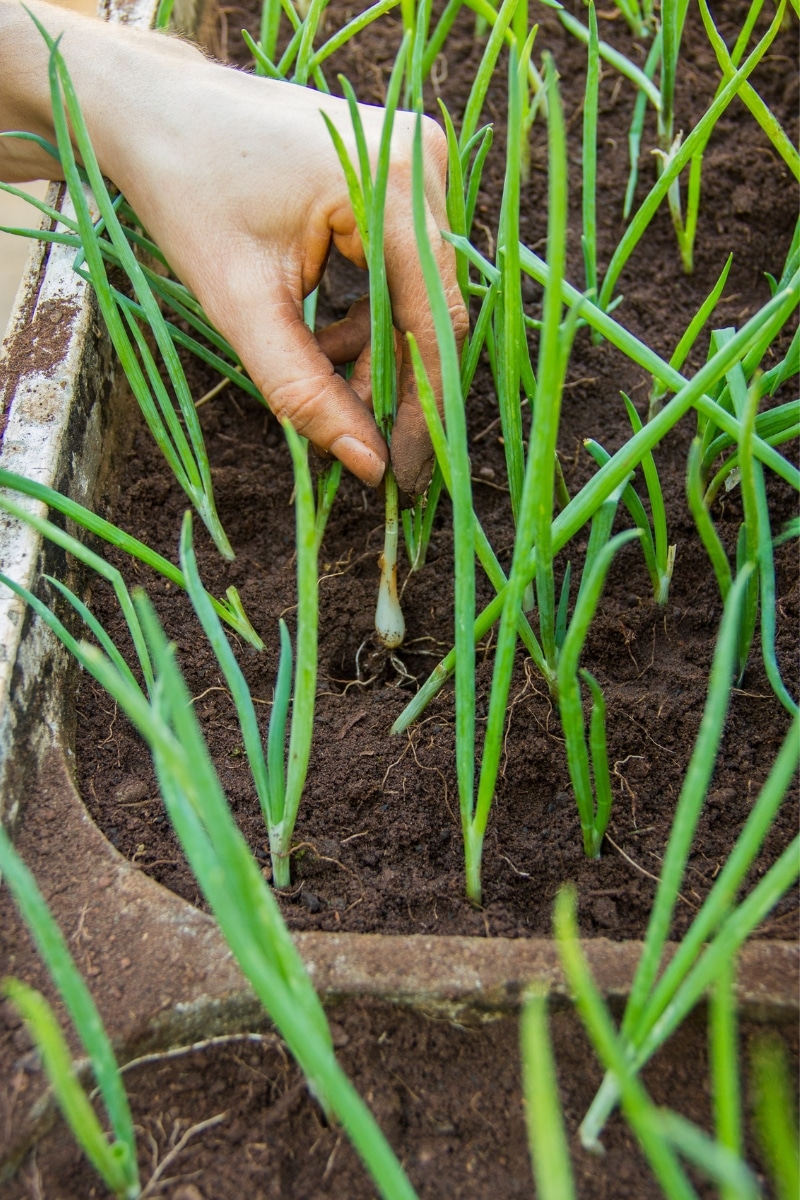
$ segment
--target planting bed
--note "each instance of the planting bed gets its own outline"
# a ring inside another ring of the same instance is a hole
[[[606,692],[615,795],[610,836],[635,864],[607,841],[600,863],[585,861],[559,724],[543,684],[521,654],[511,691],[511,723],[484,855],[484,909],[476,912],[464,901],[463,858],[455,783],[452,691],[446,688],[406,737],[390,738],[389,727],[452,641],[452,548],[449,505],[440,505],[426,568],[409,579],[402,598],[407,628],[401,672],[371,642],[383,516],[381,499],[345,479],[328,525],[321,553],[319,685],[311,768],[297,826],[293,893],[284,899],[284,915],[292,928],[501,936],[549,934],[553,896],[566,878],[579,885],[581,932],[623,938],[642,936],[679,789],[698,728],[721,610],[717,585],[683,497],[686,457],[694,426],[690,415],[656,452],[677,559],[668,605],[656,606],[641,551],[629,545],[614,565],[583,658]],[[797,193],[738,107],[721,124],[709,148],[695,275],[683,277],[668,215],[661,213],[622,281],[621,321],[667,358],[735,246],[737,252],[717,323],[739,324],[769,298],[764,266],[779,274],[793,229]],[[278,424],[257,404],[229,387],[201,410],[222,520],[239,557],[227,567],[198,529],[201,575],[213,593],[234,582],[268,649],[239,655],[254,696],[269,702],[276,672],[278,617],[291,621],[295,602],[293,480],[288,452]],[[167,886],[194,902],[198,891],[168,826],[139,740],[89,679],[77,697],[78,780],[89,810],[119,850]],[[785,734],[789,719],[770,691],[755,647],[741,689],[735,694],[713,789],[696,844],[676,933],[680,934],[717,873]],[[236,729],[234,708],[184,595],[141,573],[180,656],[221,779],[250,844],[268,861],[265,830]],[[630,435],[621,389],[645,412],[650,381],[608,345],[593,347],[586,332],[579,334],[567,381],[559,446],[568,489],[573,494],[593,471],[581,439],[591,436],[613,451]],[[184,498],[143,428],[109,508],[115,522],[174,559]],[[468,401],[475,504],[490,540],[507,563],[513,536],[492,380],[485,366]],[[619,241],[627,159],[625,139],[631,94],[610,70],[603,86],[600,131],[601,263]],[[388,20],[339,64],[364,100],[378,102],[393,58],[399,23]],[[790,688],[796,692],[798,593],[795,545],[789,542],[777,555],[778,657]],[[577,156],[584,53],[544,9],[538,44],[554,51]],[[696,17],[689,24],[680,97],[688,113],[703,112],[716,86],[709,49]],[[533,129],[531,178],[523,208],[522,239],[535,249],[545,234],[546,132],[539,122]],[[441,91],[453,113],[461,111],[479,59],[466,15],[463,38],[452,41]],[[768,103],[791,127],[796,81],[788,38],[758,80]],[[503,127],[499,124],[480,195],[478,245],[496,229],[504,159]],[[332,273],[320,321],[339,318],[365,288],[365,276],[346,264]],[[762,866],[783,848],[797,826],[797,807],[787,805],[767,844]],[[742,514],[735,490],[714,514],[729,550]],[[774,530],[793,514],[792,490],[770,479]],[[792,936],[797,902],[791,900],[771,919],[766,936]],[[99,587],[94,606],[112,631],[117,604]],[[478,674],[478,717],[492,677],[489,646]],[[487,103],[488,115],[505,111],[501,77]],[[200,396],[217,382],[192,369],[193,392]],[[580,248],[574,236],[570,278],[581,280]],[[766,184],[757,191],[746,182],[758,164]],[[479,572],[479,597],[485,604],[494,593]],[[577,172],[572,206],[578,228],[580,203]],[[537,312],[537,289],[531,283],[528,309]],[[600,35],[614,39],[615,25],[606,21]],[[651,182],[645,161],[642,188]]]
[[[449,506],[440,505],[426,567],[405,585],[406,642],[394,663],[371,640],[383,517],[383,502],[350,478],[343,481],[321,550],[319,683],[312,760],[296,832],[291,891],[280,899],[286,922],[297,931],[529,938],[549,935],[554,894],[566,879],[577,884],[581,934],[620,941],[643,937],[673,812],[700,720],[721,609],[718,588],[684,500],[685,463],[694,427],[691,414],[655,452],[677,558],[667,606],[656,606],[640,549],[628,545],[613,566],[583,657],[606,693],[615,793],[610,832],[599,863],[585,860],[558,720],[541,681],[518,654],[505,757],[484,851],[484,908],[467,905],[455,777],[452,691],[446,688],[407,735],[392,739],[388,728],[452,640],[452,547]],[[530,1196],[514,1020],[481,1023],[474,1007],[453,1024],[442,1002],[423,1011],[351,996],[331,1015],[343,1065],[369,1102],[423,1197]],[[171,1200],[375,1195],[345,1138],[328,1125],[274,1035],[233,1042],[129,1074],[134,1114],[160,1157],[190,1123],[225,1113],[219,1124],[197,1134],[166,1175],[186,1177],[165,1189]],[[734,264],[715,323],[739,325],[769,297],[763,270],[780,275],[796,216],[796,190],[748,113],[735,103],[722,118],[707,152],[695,274],[684,277],[667,211],[659,214],[621,279],[618,319],[667,358],[734,248]],[[242,646],[239,658],[266,722],[276,669],[278,618],[292,626],[295,582],[291,462],[282,432],[263,408],[229,386],[201,409],[220,514],[238,558],[224,565],[195,522],[200,574],[214,594],[234,583],[267,647],[262,654]],[[173,1006],[201,977],[199,960],[160,953],[150,883],[126,871],[128,896],[149,898],[136,934],[153,932],[152,949],[131,951],[133,898],[120,922],[101,911],[118,863],[99,849],[94,872],[66,868],[76,814],[56,756],[18,842],[50,902],[78,915],[67,933],[114,1030]],[[147,752],[110,699],[83,677],[66,723],[74,722],[77,788],[96,824],[125,860],[194,905],[202,903],[163,810]],[[680,938],[718,873],[783,740],[789,720],[767,684],[756,643],[742,687],[734,693],[724,740],[672,934]],[[230,699],[183,593],[108,552],[130,581],[145,584],[178,652],[212,754],[237,820],[268,872],[266,836]],[[585,330],[578,336],[567,381],[558,449],[571,495],[593,471],[581,439],[591,436],[613,451],[630,435],[620,390],[645,414],[650,380],[607,345],[593,346]],[[611,1121],[603,1161],[580,1154],[574,1134],[601,1077],[575,1016],[562,1008],[553,1017],[554,1044],[581,1197],[643,1198],[660,1195],[621,1121]],[[185,500],[133,409],[102,512],[173,559]],[[514,538],[491,376],[483,366],[467,403],[476,509],[504,566]],[[604,265],[621,235],[632,88],[608,67],[601,85],[599,256]],[[653,1096],[708,1126],[704,1020],[688,1021],[645,1074]],[[103,1195],[60,1124],[0,1194],[14,1200]],[[545,47],[554,53],[572,140],[572,217],[580,229],[579,152],[585,52],[544,7],[534,57]],[[42,1082],[16,1017],[0,1010],[0,1069],[10,1083],[0,1116],[11,1144]],[[396,47],[400,21],[389,16],[336,61],[363,100],[380,103]],[[707,108],[716,86],[716,64],[696,14],[689,14],[679,79],[677,125]],[[484,115],[498,122],[479,200],[477,246],[493,254],[503,176],[505,84],[500,71]],[[796,45],[792,30],[778,40],[752,82],[794,138],[797,109]],[[777,550],[778,659],[791,692],[798,693],[796,633],[800,602],[795,544]],[[467,16],[449,41],[435,77],[452,113],[460,113],[480,57]],[[536,250],[546,234],[546,131],[535,123],[521,237]],[[363,275],[337,260],[321,290],[320,320],[336,320],[366,288]],[[5,894],[0,923],[7,967],[41,986],[42,975]],[[763,874],[797,829],[797,794],[786,801],[752,876]],[[757,936],[778,943],[797,934],[795,893],[772,914]],[[185,940],[225,953],[205,918],[173,904]],[[226,6],[219,49],[234,58],[242,24],[256,34],[255,15]],[[716,509],[717,526],[730,553],[742,511],[736,489]],[[92,608],[121,645],[126,643],[109,588],[97,584]],[[794,514],[795,496],[773,476],[769,481],[773,530]],[[729,2],[717,18],[726,37],[741,26],[746,6]],[[490,643],[478,672],[478,716],[492,680]],[[601,37],[631,46],[622,22],[601,18]],[[570,241],[569,277],[578,286],[583,276],[577,234]],[[196,397],[217,383],[187,363]],[[538,316],[540,291],[530,283],[525,308]],[[346,6],[334,4],[328,27],[344,23]],[[743,1023],[743,1059],[757,1024]],[[796,1031],[786,1026],[781,1034],[796,1057]],[[493,595],[479,574],[479,601]],[[644,160],[639,193],[651,182]]]

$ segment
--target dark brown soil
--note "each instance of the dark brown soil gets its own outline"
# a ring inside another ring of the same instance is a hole
[[[463,857],[455,777],[452,691],[446,688],[406,737],[390,738],[390,725],[452,641],[452,546],[449,505],[439,507],[426,568],[406,580],[403,601],[408,633],[397,665],[371,653],[383,504],[350,477],[344,481],[326,532],[321,555],[319,681],[314,747],[292,855],[294,887],[282,906],[290,927],[358,931],[462,933],[508,936],[549,933],[553,895],[567,878],[579,886],[581,931],[621,938],[642,937],[675,805],[699,724],[721,607],[716,583],[684,499],[686,455],[695,424],[689,415],[660,446],[656,456],[677,556],[668,605],[656,606],[640,549],[626,547],[612,570],[583,658],[605,690],[616,803],[601,862],[585,860],[557,714],[531,664],[520,655],[512,685],[506,750],[484,851],[484,909],[475,912],[464,900]],[[695,275],[682,275],[669,216],[661,213],[621,281],[620,319],[667,358],[733,249],[735,262],[716,322],[739,324],[769,297],[764,269],[779,276],[793,229],[797,195],[754,122],[734,108],[724,116],[708,150]],[[291,621],[295,604],[293,482],[287,449],[278,426],[260,406],[230,387],[201,410],[222,520],[239,557],[227,568],[198,531],[201,569],[208,587],[219,594],[233,582],[268,646],[263,655],[242,647],[241,660],[266,725],[276,669],[278,617]],[[78,776],[89,809],[121,852],[188,900],[201,900],[164,815],[139,739],[98,688],[87,679],[77,696]],[[717,873],[776,754],[789,722],[767,683],[756,645],[742,686],[735,692],[710,798],[699,831],[674,932],[679,937]],[[238,822],[267,865],[266,835],[229,696],[183,595],[139,572],[175,642],[215,761]],[[573,494],[593,471],[581,440],[591,436],[613,451],[630,435],[620,390],[646,411],[649,379],[608,345],[593,346],[585,331],[578,337],[568,377],[559,444],[568,489]],[[143,430],[111,510],[116,522],[173,558],[185,499]],[[507,561],[513,537],[494,393],[488,367],[482,367],[468,402],[476,509],[497,553]],[[621,238],[631,89],[609,71],[603,83],[600,138],[601,263]],[[573,164],[578,164],[584,52],[545,11],[538,46],[553,50],[559,68]],[[796,695],[798,590],[795,547],[788,543],[778,554],[777,599],[780,665]],[[379,101],[399,25],[392,20],[341,64],[363,99]],[[679,124],[704,110],[716,86],[710,51],[692,22],[681,76]],[[501,71],[486,106],[497,130],[478,210],[487,229],[495,229],[504,167],[504,84]],[[532,172],[522,213],[522,237],[535,248],[545,232],[546,130],[537,122],[532,137]],[[470,21],[448,48],[444,96],[457,114],[477,66]],[[779,117],[791,123],[794,74],[777,50],[758,83]],[[326,286],[322,322],[340,316],[365,286],[360,272],[341,263]],[[760,872],[797,828],[796,807],[787,803],[756,870]],[[728,547],[733,547],[742,511],[735,490],[717,506],[714,516]],[[791,489],[769,479],[774,530],[794,511]],[[488,643],[477,678],[478,722],[486,715],[493,662]],[[98,587],[95,608],[110,630],[126,640],[113,599]],[[772,918],[765,935],[789,936],[795,925],[793,901]],[[574,223],[581,221],[578,165],[571,190]],[[578,238],[572,236],[571,278],[582,279]],[[575,580],[586,541],[583,535],[569,549]],[[627,42],[620,22],[605,22],[601,35]],[[201,396],[216,380],[194,375],[194,391]],[[479,576],[480,604],[492,597],[490,585]],[[535,315],[539,296],[532,283],[525,293]],[[692,365],[700,365],[708,343],[702,338]],[[639,194],[651,181],[646,159]],[[757,163],[759,187],[750,184]]]
[[[503,768],[484,849],[484,909],[466,904],[455,771],[452,692],[446,688],[407,737],[391,739],[388,728],[452,641],[452,543],[448,505],[440,507],[426,568],[406,582],[402,670],[370,653],[383,505],[351,478],[343,481],[321,555],[320,673],[312,760],[296,833],[292,892],[281,901],[290,928],[517,937],[550,932],[553,897],[566,879],[579,888],[581,932],[621,939],[643,936],[675,805],[700,721],[721,607],[718,590],[683,497],[686,454],[695,427],[688,416],[656,452],[677,559],[668,605],[656,606],[640,550],[628,546],[613,568],[583,658],[605,690],[616,793],[610,836],[597,863],[585,861],[557,717],[531,664],[518,655]],[[369,1102],[423,1197],[529,1196],[532,1190],[522,1120],[516,1025],[509,1020],[470,1030],[365,1001],[333,1013],[343,1066]],[[198,1134],[170,1169],[170,1200],[226,1200],[233,1196],[358,1199],[375,1195],[345,1138],[327,1125],[279,1043],[268,1037],[263,1044],[237,1043],[130,1075],[129,1081],[144,1159],[162,1155],[189,1124],[223,1113],[221,1124]],[[621,280],[620,320],[667,358],[734,249],[734,264],[716,322],[738,326],[769,297],[764,271],[780,274],[794,225],[798,197],[787,172],[744,107],[732,106],[721,120],[707,152],[695,275],[683,276],[668,215],[661,212]],[[267,721],[276,668],[278,617],[292,624],[295,595],[291,466],[283,435],[265,410],[229,387],[201,410],[222,519],[238,557],[223,565],[196,524],[201,572],[212,592],[234,583],[267,647],[261,655],[243,645],[238,655]],[[202,901],[168,824],[143,745],[103,692],[84,678],[75,705],[78,782],[92,815],[121,854],[193,903]],[[784,737],[789,720],[767,684],[756,643],[745,678],[733,695],[725,735],[672,933],[681,936],[724,861]],[[145,584],[179,653],[214,760],[237,820],[268,871],[267,840],[229,697],[182,593],[120,560],[130,581]],[[592,436],[612,451],[630,436],[620,390],[645,414],[650,380],[609,346],[593,346],[584,331],[577,339],[567,382],[559,445],[568,488],[573,495],[593,470],[581,441]],[[610,1125],[605,1160],[582,1155],[574,1134],[599,1081],[598,1066],[573,1015],[554,1014],[554,1040],[581,1198],[643,1200],[660,1195],[622,1122]],[[173,559],[185,500],[141,427],[120,489],[108,498],[107,515]],[[496,552],[507,563],[513,536],[491,377],[483,366],[468,403],[476,507]],[[601,267],[621,237],[632,88],[608,69],[602,84],[599,178]],[[710,1127],[704,1024],[692,1020],[657,1059],[647,1078],[653,1097]],[[60,1126],[1,1194],[12,1200],[75,1200],[103,1194]],[[543,8],[536,50],[555,53],[571,136],[573,231],[580,225],[580,123],[585,54]],[[691,16],[679,80],[678,123],[687,129],[713,96],[718,70],[695,16]],[[381,102],[400,23],[390,17],[338,63],[366,101]],[[795,548],[786,544],[777,553],[778,654],[785,680],[798,695],[796,635],[800,599]],[[797,109],[796,38],[784,33],[753,82],[794,138]],[[500,72],[484,114],[495,121],[495,140],[480,199],[477,244],[485,250],[496,227],[504,156],[504,83]],[[469,19],[453,34],[439,78],[450,110],[458,115],[479,60]],[[522,217],[522,240],[539,249],[546,230],[546,133],[537,121]],[[325,292],[322,320],[336,319],[366,287],[359,272],[337,263]],[[751,876],[758,879],[797,830],[797,796],[785,803]],[[3,1060],[23,1083],[31,1068],[24,1034],[10,1019],[2,1027]],[[793,894],[769,917],[759,936],[790,939],[797,930],[797,898]],[[739,495],[732,490],[713,514],[730,551],[741,516]],[[774,532],[795,512],[791,489],[769,478]],[[110,594],[96,586],[94,610],[123,645],[126,641]],[[622,24],[605,15],[600,34],[643,62]],[[478,673],[478,715],[485,718],[493,668],[489,642]],[[741,26],[745,6],[728,2],[718,20],[729,44]],[[225,18],[232,55],[238,28],[253,16],[228,7]],[[569,277],[582,281],[579,241],[573,232]],[[650,182],[648,125],[641,165],[640,199]],[[527,311],[537,315],[540,291],[526,284]],[[586,541],[580,537],[570,550],[575,578]],[[192,368],[196,396],[214,385]],[[703,337],[687,369],[697,369],[708,347]],[[492,588],[479,576],[479,602],[489,602]],[[328,19],[333,29],[346,15],[339,4]]]
[[[497,1195],[522,1199],[534,1195],[524,1125],[516,1021],[508,1019],[477,1027],[458,1026],[374,1001],[354,1001],[330,1013],[341,1064],[372,1108],[422,1200],[480,1200]],[[135,1119],[141,1126],[141,1166],[144,1180],[191,1126],[217,1118],[217,1124],[198,1130],[164,1172],[169,1200],[223,1200],[240,1195],[252,1200],[372,1200],[377,1194],[343,1133],[328,1123],[279,1040],[270,1034],[238,1040],[125,1074]],[[607,1153],[601,1159],[582,1151],[574,1131],[602,1077],[576,1015],[564,1010],[551,1014],[552,1039],[559,1068],[560,1097],[571,1129],[577,1193],[580,1200],[657,1200],[660,1194],[626,1124],[615,1114],[603,1138]],[[692,1019],[643,1076],[655,1102],[674,1106],[676,1090],[686,1099],[683,1114],[706,1127],[710,1124],[705,1023]],[[29,1158],[16,1181],[0,1192],[10,1200],[31,1200],[38,1196],[83,1200],[105,1194],[60,1124]],[[742,1030],[743,1063],[762,1032],[747,1024]],[[709,1198],[717,1193],[701,1186],[700,1195]]]

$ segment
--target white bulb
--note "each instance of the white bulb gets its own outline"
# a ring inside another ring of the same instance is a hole
[[[384,556],[380,555],[379,563],[381,573],[379,591],[375,617],[375,627],[379,638],[388,649],[395,649],[402,644],[405,632],[405,624],[397,593],[397,567],[395,562],[387,569]]]

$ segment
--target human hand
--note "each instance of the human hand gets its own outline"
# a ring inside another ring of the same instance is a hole
[[[380,482],[389,455],[370,412],[369,306],[357,304],[345,320],[314,336],[303,323],[302,300],[322,278],[331,244],[361,268],[366,264],[343,172],[320,109],[335,123],[354,159],[356,151],[346,102],[291,85],[255,78],[201,61],[180,79],[180,99],[172,97],[169,128],[145,139],[127,138],[124,155],[112,174],[180,278],[195,292],[214,324],[231,342],[273,410],[324,451],[334,454],[368,485]],[[416,338],[436,395],[441,396],[438,349],[414,237],[411,200],[411,158],[416,117],[400,112],[395,117],[385,219],[385,257],[395,327]],[[423,491],[429,480],[434,456],[419,403],[405,337],[401,338],[397,414],[392,440],[392,462],[401,490],[413,494]],[[468,324],[456,281],[453,250],[438,234],[447,224],[445,202],[446,142],[437,125],[426,120],[423,137],[424,172],[429,234],[443,279],[460,344]],[[383,109],[362,106],[361,114],[370,153],[376,160],[383,123]],[[357,365],[349,383],[335,373],[334,366],[353,360]]]
[[[370,412],[369,323],[366,307],[357,305],[344,321],[314,336],[302,321],[302,301],[322,278],[331,244],[361,268],[366,264],[342,169],[320,109],[333,121],[355,161],[355,143],[346,102],[297,86],[251,76],[211,63],[192,47],[162,35],[87,20],[33,0],[31,6],[53,35],[63,34],[61,44],[102,170],[123,192],[181,280],[196,294],[213,323],[228,338],[273,410],[326,453],[332,453],[367,484],[380,483],[389,454]],[[437,398],[442,399],[436,338],[416,249],[411,206],[411,169],[415,116],[399,112],[395,117],[385,219],[385,257],[395,326],[401,334],[414,333]],[[0,120],[5,128],[28,128],[52,138],[44,43],[21,5],[0,0]],[[456,283],[453,248],[438,235],[447,225],[445,202],[446,142],[437,125],[423,121],[423,152],[428,231],[441,274],[460,347],[468,319]],[[399,370],[398,413],[392,439],[392,461],[401,490],[415,495],[430,479],[433,457],[403,336]],[[0,174],[19,180],[42,172],[38,149],[7,141],[0,149]],[[361,106],[363,126],[374,169],[385,114],[380,108]],[[333,365],[354,360],[357,368],[349,383],[336,374]]]

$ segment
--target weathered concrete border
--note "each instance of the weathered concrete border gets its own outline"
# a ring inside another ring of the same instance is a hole
[[[90,503],[112,455],[112,443],[121,422],[115,421],[117,402],[131,402],[116,384],[113,356],[89,287],[73,270],[74,249],[64,245],[33,244],[0,352],[0,402],[3,429],[0,466],[59,490],[81,503]],[[62,683],[70,669],[65,654],[41,622],[31,619],[23,603],[5,589],[0,597],[0,820],[14,828],[26,783],[61,725]],[[39,574],[59,561],[59,554],[25,524],[3,516],[0,520],[0,569],[17,583],[35,592]],[[150,26],[157,0],[109,0],[104,11],[108,20]],[[46,200],[58,208],[61,185],[51,185]],[[40,504],[16,495],[23,508],[43,512]],[[196,10],[199,0],[180,0],[184,13]],[[66,196],[62,211],[74,217],[74,208]]]

